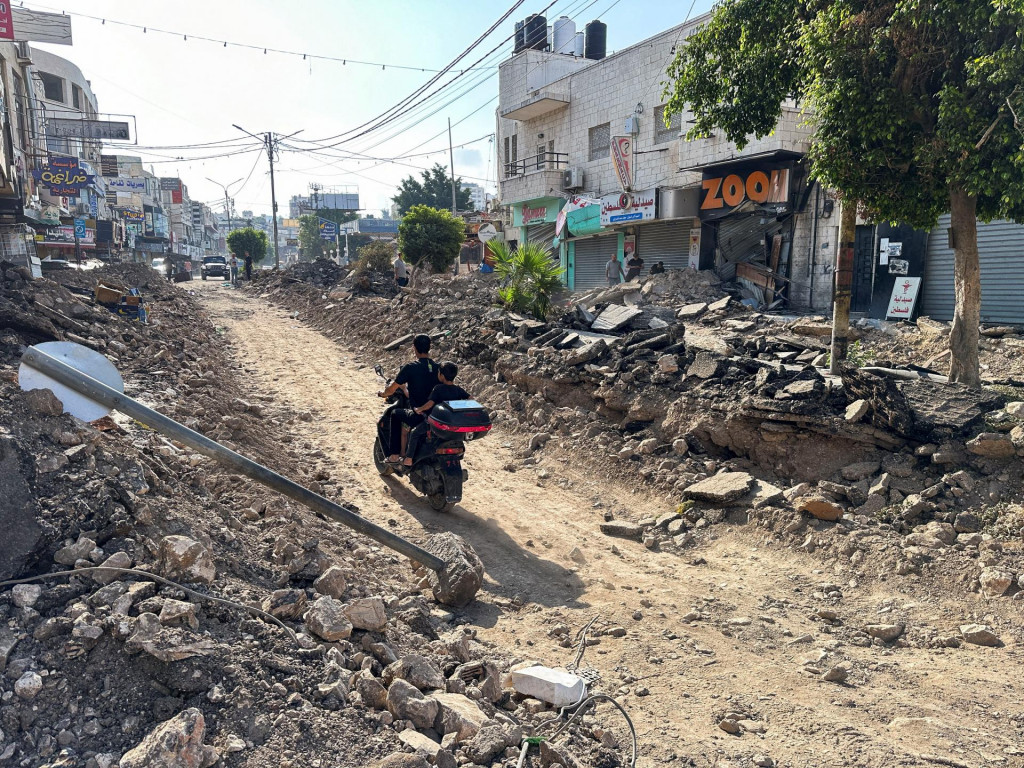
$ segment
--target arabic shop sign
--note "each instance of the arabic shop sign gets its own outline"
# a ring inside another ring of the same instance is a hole
[[[82,168],[77,158],[64,158],[52,157],[44,168],[33,171],[34,178],[47,187],[52,195],[64,197],[77,196],[82,189],[94,183],[95,177]]]
[[[142,211],[134,209],[121,207],[123,208],[114,208],[115,212],[119,214],[122,219],[130,221],[146,221],[146,214]]]
[[[46,227],[41,235],[36,234],[36,240],[42,244],[50,246],[73,247],[76,243],[75,226],[58,226],[56,227]],[[95,229],[89,228],[82,228],[78,240],[78,245],[90,247],[95,245]]]
[[[922,281],[922,277],[904,277],[896,280],[886,314],[886,319],[911,319]]]
[[[145,192],[146,188],[145,179],[129,177],[117,177],[106,179],[107,189],[124,193]]]
[[[337,238],[338,232],[338,226],[335,222],[322,218],[318,218],[320,239],[333,242]]]
[[[626,192],[607,195],[601,198],[600,225],[605,226],[620,223],[649,220],[656,218],[656,189],[651,189],[633,193]]]

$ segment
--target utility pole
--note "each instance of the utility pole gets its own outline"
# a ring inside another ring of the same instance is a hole
[[[276,194],[274,172],[274,153],[277,143],[301,133],[301,129],[287,136],[279,137],[275,142],[274,135],[268,131],[262,138],[233,123],[235,128],[262,142],[267,152],[270,168],[270,180],[272,203],[272,212],[275,265],[275,269],[279,269],[280,263],[279,247],[278,243],[279,235],[278,231]]]
[[[830,358],[830,373],[836,375],[840,373],[840,366],[846,359],[849,346],[849,326],[853,276],[857,201],[844,198],[842,204],[838,247],[834,275],[833,323]]]
[[[448,118],[448,126],[450,153],[451,184],[452,188],[452,211],[453,215],[457,215],[456,190],[456,185],[454,167],[454,160],[452,143],[451,124],[450,118]]]
[[[225,205],[225,210],[228,221],[228,233],[229,235],[233,227],[232,216],[232,203],[227,188],[245,180],[241,178],[226,185],[219,183],[208,177],[206,179],[217,186],[221,186],[224,193]]]

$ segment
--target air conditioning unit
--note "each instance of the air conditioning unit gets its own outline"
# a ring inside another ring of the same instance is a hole
[[[563,170],[562,183],[563,190],[572,190],[582,188],[583,184],[583,174],[580,168],[568,168]]]
[[[92,211],[91,206],[88,204],[80,203],[75,206],[74,210],[75,214],[80,215],[91,215]]]

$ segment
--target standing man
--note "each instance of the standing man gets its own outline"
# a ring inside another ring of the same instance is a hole
[[[402,253],[399,251],[393,264],[394,268],[394,274],[396,283],[401,289],[407,286],[409,282],[408,271],[408,265],[404,262]]]
[[[232,254],[229,261],[230,277],[231,284],[237,288],[238,276],[238,260],[236,255]]]
[[[626,263],[625,281],[628,282],[635,280],[640,277],[644,263],[635,250],[629,257]]]
[[[409,430],[423,422],[424,416],[414,411],[429,401],[431,392],[438,382],[438,365],[430,358],[431,340],[428,335],[420,334],[413,339],[415,361],[402,367],[395,379],[386,389],[378,392],[378,397],[388,398],[400,388],[405,388],[408,398],[409,407],[395,412],[391,419],[390,452],[387,462],[394,465],[401,464],[401,456],[405,453]]]
[[[624,275],[617,253],[614,253],[606,264],[606,278],[608,287],[613,287],[619,284],[621,279]]]
[[[250,282],[252,278],[252,270],[253,260],[250,253],[247,250],[244,254],[244,259],[245,279]]]

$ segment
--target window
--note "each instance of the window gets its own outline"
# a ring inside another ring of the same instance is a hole
[[[72,95],[73,107],[77,109],[82,109],[82,105],[84,100],[83,98],[81,89],[76,85],[72,84]]]
[[[63,78],[40,71],[39,76],[44,88],[44,95],[45,99],[65,103],[64,86]]]
[[[589,129],[589,160],[593,161],[596,160],[608,159],[610,156],[610,123],[606,123]]]
[[[654,144],[662,144],[679,138],[681,123],[681,113],[676,113],[671,116],[670,125],[666,127],[664,119],[664,115],[666,107],[664,105],[656,108],[655,112],[654,139]]]
[[[537,146],[536,169],[541,170],[546,169],[546,155],[545,153],[546,149],[545,145],[542,143]]]
[[[17,117],[17,127],[22,148],[26,151],[30,150],[28,127],[26,109],[26,95],[22,79],[18,75],[13,75],[15,99],[15,109]]]

